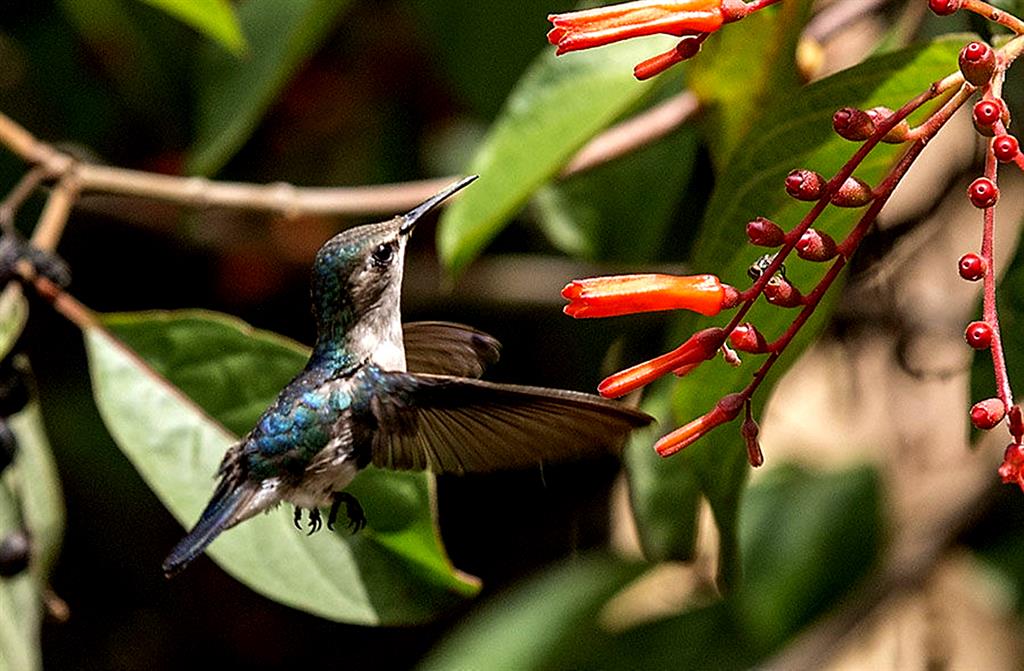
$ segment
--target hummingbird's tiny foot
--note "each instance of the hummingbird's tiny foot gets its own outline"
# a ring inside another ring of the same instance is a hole
[[[293,523],[297,530],[302,530],[301,524],[302,512],[302,508],[296,506],[294,509]]]
[[[355,496],[346,492],[336,492],[334,496],[329,519],[329,528],[336,519],[338,510],[343,502],[346,507],[346,514],[349,520],[348,527],[354,534],[366,527],[367,520],[364,511]]]
[[[309,530],[307,535],[311,535],[316,532],[319,531],[322,526],[322,522],[320,512],[318,508],[311,508],[309,511]]]

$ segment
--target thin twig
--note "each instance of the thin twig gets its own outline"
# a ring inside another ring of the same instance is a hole
[[[216,181],[201,177],[174,176],[80,162],[40,140],[7,116],[0,114],[0,143],[27,162],[40,168],[48,175],[60,178],[73,171],[79,193],[106,193],[153,199],[194,208],[221,208],[279,213],[291,217],[303,215],[328,215],[345,216],[391,214],[414,206],[457,178],[447,177],[393,184],[355,187],[298,187],[286,183],[260,184]],[[685,92],[604,132],[580,150],[563,173],[563,177],[587,170],[637,149],[662,137],[694,115],[700,106],[692,93]]]

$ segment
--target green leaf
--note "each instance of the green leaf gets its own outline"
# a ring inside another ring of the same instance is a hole
[[[229,0],[140,0],[145,3],[162,10],[194,28],[209,38],[215,41],[237,56],[244,53],[246,45],[238,19]]]
[[[248,0],[238,8],[238,17],[249,40],[248,56],[243,62],[219,49],[207,47],[200,54],[197,77],[196,139],[186,166],[189,173],[206,175],[217,172],[247,140],[272,102],[291,77],[328,35],[341,11],[350,4],[349,0]]]
[[[113,315],[103,318],[109,331],[95,326],[84,331],[96,402],[112,436],[154,491],[183,525],[193,525],[213,490],[214,475],[225,450],[237,440],[236,434],[251,427],[280,390],[303,366],[308,352],[296,344],[222,315],[192,311]],[[254,518],[223,534],[207,551],[224,570],[255,590],[277,601],[334,620],[370,625],[420,622],[436,616],[478,590],[476,581],[451,568],[437,535],[431,514],[431,479],[422,473],[390,473],[366,469],[347,490],[357,495],[367,514],[370,526],[353,536],[343,529],[306,536],[292,527],[291,511],[282,509]]]
[[[600,633],[595,616],[608,599],[641,573],[645,566],[600,556],[590,556],[555,567],[512,591],[493,598],[433,651],[419,668],[423,671],[442,671],[452,669],[486,669],[490,671],[540,669],[579,668],[563,662],[579,656],[581,643],[590,641]]]
[[[744,503],[742,542],[748,579],[737,591],[709,605],[693,605],[685,612],[616,632],[606,627],[616,609],[603,608],[612,596],[635,603],[629,612],[644,612],[648,599],[664,606],[663,598],[649,589],[617,594],[631,584],[644,567],[596,557],[560,565],[489,601],[452,633],[430,654],[422,669],[601,669],[605,671],[644,669],[749,669],[779,650],[793,636],[834,607],[870,574],[877,562],[884,538],[880,479],[872,469],[862,467],[839,473],[819,474],[788,466],[772,470],[751,490]]]
[[[43,594],[48,585],[50,572],[59,550],[64,530],[64,509],[60,484],[37,405],[32,403],[7,420],[18,441],[18,450],[13,464],[0,476],[0,540],[19,527],[27,529],[32,539],[32,561],[28,571],[15,577],[0,579],[0,669],[41,669],[40,648],[40,629],[43,611]]]
[[[637,82],[632,75],[633,65],[664,48],[665,43],[659,38],[619,44],[556,58],[551,50],[538,57],[516,87],[465,173],[481,175],[481,180],[444,211],[438,231],[438,252],[449,271],[457,273],[473,260],[538,189],[554,176],[585,143],[656,90],[654,84]]]
[[[833,175],[857,148],[833,134],[830,117],[840,106],[899,106],[956,67],[957,54],[965,38],[956,36],[875,58],[809,86],[765,112],[743,140],[717,181],[691,261],[695,272],[712,272],[739,289],[750,284],[744,271],[762,252],[744,244],[744,223],[761,214],[788,230],[797,223],[810,207],[785,196],[784,177],[793,168],[804,167]],[[736,425],[717,429],[684,452],[669,459],[658,459],[647,442],[631,441],[627,456],[631,472],[643,472],[645,478],[631,483],[639,527],[662,526],[693,509],[693,493],[684,487],[676,498],[660,481],[675,482],[685,473],[696,479],[712,507],[722,540],[721,579],[724,585],[736,584],[740,578],[736,530],[738,506],[747,472],[745,448]],[[718,360],[708,362],[683,379],[654,387],[652,403],[656,407],[670,397],[676,425],[708,412],[720,397],[745,387],[761,358],[748,355],[743,365],[735,369]],[[836,291],[834,287],[777,364],[754,401],[757,415],[772,385],[823,326]],[[747,316],[770,341],[782,334],[797,312],[771,307],[760,301]],[[856,174],[875,184],[891,164],[900,148],[885,145],[875,150]],[[841,239],[861,212],[829,208],[815,226]],[[824,267],[791,258],[786,265],[788,278],[807,293],[824,271]],[[676,320],[672,348],[696,330],[709,326],[708,321],[688,316]],[[675,547],[644,547],[655,558],[688,557],[693,551],[688,544]]]

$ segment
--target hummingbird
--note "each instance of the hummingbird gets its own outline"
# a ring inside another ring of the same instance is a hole
[[[309,360],[244,437],[228,449],[217,472],[218,484],[195,526],[164,560],[163,571],[168,578],[180,572],[225,530],[286,501],[295,506],[294,523],[301,529],[302,510],[308,510],[309,534],[322,527],[321,508],[329,508],[327,527],[333,530],[342,503],[354,534],[367,523],[360,504],[345,488],[364,467],[453,473],[486,472],[617,451],[631,429],[649,424],[654,418],[616,402],[581,392],[480,381],[485,366],[496,361],[501,347],[496,339],[471,327],[448,322],[401,323],[400,300],[406,246],[419,219],[477,178],[472,175],[453,184],[406,213],[386,221],[350,228],[329,239],[317,252],[312,269],[311,295],[317,335]]]

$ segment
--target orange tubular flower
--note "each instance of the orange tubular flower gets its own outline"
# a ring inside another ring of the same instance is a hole
[[[644,312],[678,309],[692,310],[706,316],[717,315],[735,294],[735,289],[721,283],[715,275],[677,276],[662,274],[637,274],[591,278],[572,281],[562,289],[562,296],[571,302],[563,308],[564,313],[575,318],[590,318],[614,316]]]
[[[709,328],[697,332],[677,349],[653,359],[612,375],[602,381],[598,387],[598,393],[607,398],[618,398],[648,384],[658,378],[670,372],[682,375],[690,371],[701,363],[714,357],[727,336],[723,328]]]
[[[639,79],[646,79],[697,53],[701,39],[696,39],[719,29],[727,18],[722,8],[723,0],[681,0],[673,2],[663,2],[651,0],[639,0],[610,6],[548,16],[553,26],[547,35],[549,42],[557,47],[556,54],[600,46],[629,38],[657,34],[665,34],[686,37],[676,48],[642,63],[634,72]]]
[[[735,419],[743,407],[746,400],[742,394],[736,393],[725,396],[719,400],[711,411],[674,431],[664,436],[655,443],[655,449],[660,456],[668,457],[690,445],[718,426]]]

